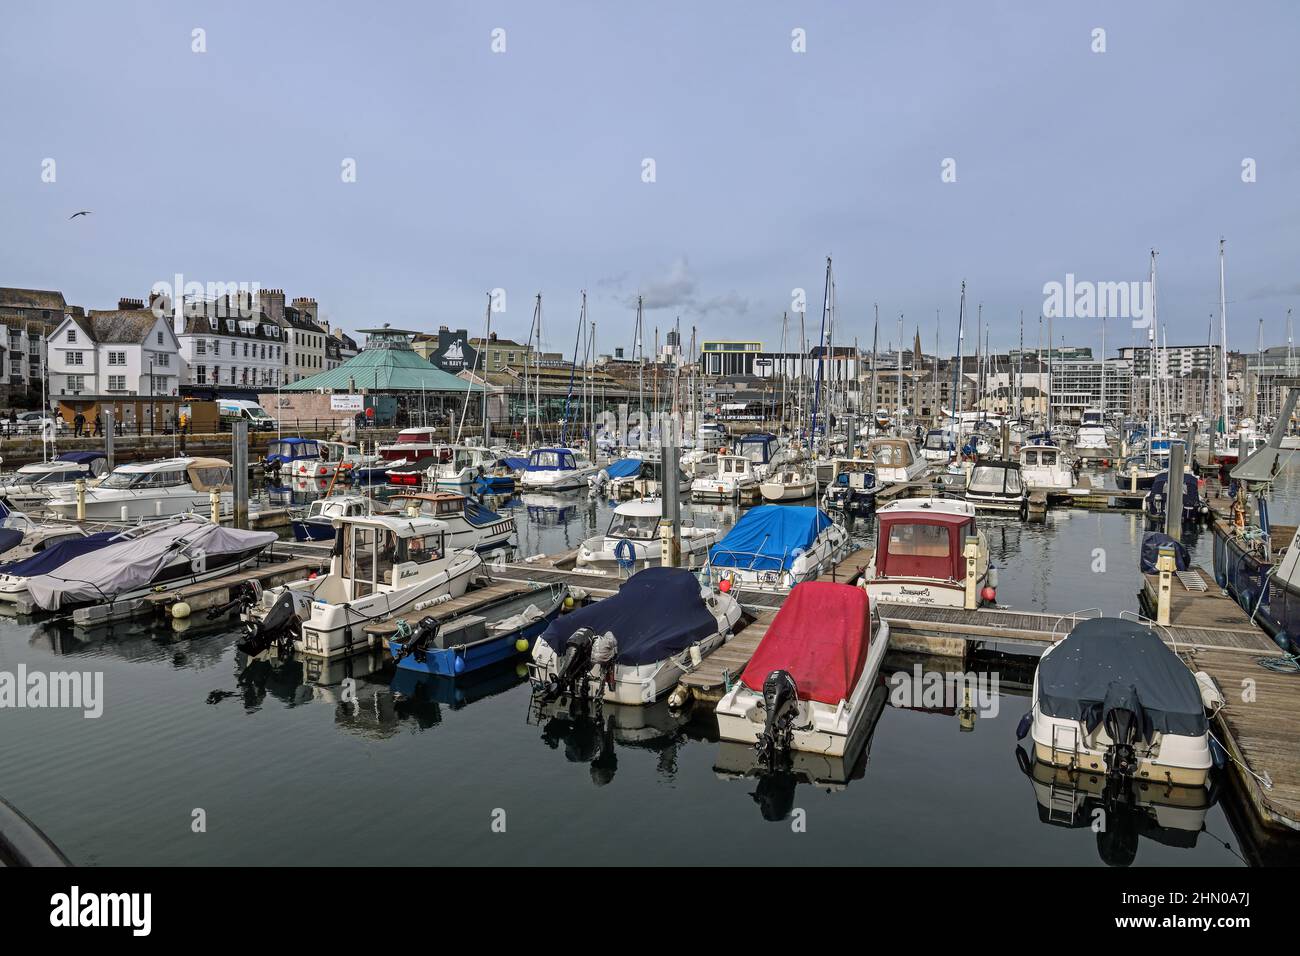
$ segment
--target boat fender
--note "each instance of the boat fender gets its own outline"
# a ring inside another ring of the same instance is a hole
[[[1222,769],[1228,764],[1228,756],[1225,750],[1216,737],[1210,736],[1210,748],[1212,760],[1216,769]]]
[[[987,580],[988,586],[995,589],[999,586],[998,573],[997,567],[990,564],[988,569]]]
[[[528,639],[524,637],[518,637],[515,643],[515,648],[518,653],[527,653],[530,649],[530,643]]]
[[[1022,717],[1017,725],[1016,736],[1017,740],[1023,740],[1029,732],[1032,725],[1032,711],[1028,711]]]
[[[1205,710],[1216,712],[1226,704],[1226,700],[1211,675],[1204,671],[1196,671],[1195,676]]]
[[[186,602],[181,601],[172,605],[171,612],[173,618],[178,620],[188,618],[191,613],[191,606]]]

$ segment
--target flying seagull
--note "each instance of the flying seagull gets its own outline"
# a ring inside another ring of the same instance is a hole
[[[74,219],[79,216],[83,216],[91,214],[91,211],[87,210],[83,210],[75,213],[68,218]]]

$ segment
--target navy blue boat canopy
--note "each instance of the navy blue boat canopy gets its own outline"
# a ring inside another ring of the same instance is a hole
[[[1176,572],[1190,569],[1190,557],[1186,546],[1163,532],[1151,531],[1144,534],[1141,546],[1141,571],[1145,574],[1155,574],[1158,570],[1157,562],[1160,549],[1167,546],[1172,548],[1174,552]]]
[[[1152,630],[1133,621],[1117,618],[1097,618],[1081,621],[1059,645],[1041,660],[1038,670],[1038,704],[1044,715],[1083,722],[1090,733],[1103,721],[1103,704],[1113,688],[1121,690],[1134,689],[1141,709],[1143,738],[1150,741],[1153,732],[1199,737],[1208,730],[1200,689],[1194,675]]]
[[[121,532],[106,531],[64,540],[42,550],[23,560],[0,565],[0,573],[26,577],[47,573],[55,570],[71,559],[90,552],[106,544]]]
[[[650,567],[630,577],[615,595],[558,618],[538,638],[561,655],[573,634],[581,628],[589,628],[597,634],[612,632],[618,643],[618,664],[634,666],[656,662],[680,653],[691,645],[717,632],[717,620],[704,603],[699,582],[691,572],[679,568]]]
[[[22,543],[24,535],[23,531],[16,528],[0,527],[0,556]]]
[[[70,462],[85,465],[91,465],[100,460],[105,460],[106,456],[104,452],[100,451],[69,451],[59,455],[58,460]]]
[[[828,515],[816,506],[792,506],[765,505],[749,509],[719,543],[710,548],[710,563],[716,567],[730,567],[750,570],[777,571],[789,569],[798,554],[810,549],[820,533],[832,523]]]
[[[1185,506],[1187,502],[1196,502],[1199,498],[1199,484],[1195,475],[1184,472],[1183,477],[1184,487],[1183,491]],[[1151,490],[1152,494],[1164,494],[1169,480],[1169,472],[1165,471],[1156,475],[1152,481]]]

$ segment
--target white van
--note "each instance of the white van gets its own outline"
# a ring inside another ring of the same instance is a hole
[[[276,421],[258,403],[248,400],[219,400],[219,412],[222,428],[229,428],[233,422],[242,420],[248,422],[250,430],[259,430],[264,431],[276,429]]]

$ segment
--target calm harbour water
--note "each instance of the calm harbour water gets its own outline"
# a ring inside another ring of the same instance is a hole
[[[1033,783],[1017,766],[1015,727],[1028,705],[1027,691],[1003,682],[996,716],[981,718],[965,733],[955,713],[884,706],[868,747],[845,788],[731,776],[726,770],[747,756],[719,745],[711,714],[679,719],[663,703],[651,708],[607,708],[602,729],[534,717],[514,665],[457,685],[394,686],[391,666],[372,674],[365,658],[352,662],[358,700],[343,701],[338,683],[347,671],[318,674],[297,663],[248,662],[236,649],[233,627],[122,626],[93,634],[9,617],[0,620],[0,670],[102,670],[106,702],[99,720],[71,710],[0,710],[0,794],[28,814],[78,864],[283,864],[726,863],[735,857],[786,864],[1100,864],[1097,834],[1041,821]],[[1000,573],[999,603],[1026,610],[1135,610],[1142,519],[1136,514],[1054,509],[1040,526],[1002,519],[983,520]],[[1262,852],[1229,823],[1242,818],[1239,796],[1228,789],[1203,817],[1203,828],[1145,835],[1137,844],[1137,865],[1238,865]],[[521,554],[563,551],[607,526],[611,507],[573,493],[515,499]],[[1300,519],[1300,483],[1290,474],[1273,495],[1275,521]],[[727,526],[736,519],[732,508],[691,504],[683,510],[698,523]],[[1208,530],[1189,543],[1198,564],[1211,566]],[[1300,851],[1286,844],[1267,848],[1268,859],[1300,862]],[[196,808],[206,814],[206,833],[191,830]],[[1096,548],[1105,549],[1106,571],[1093,571]]]

